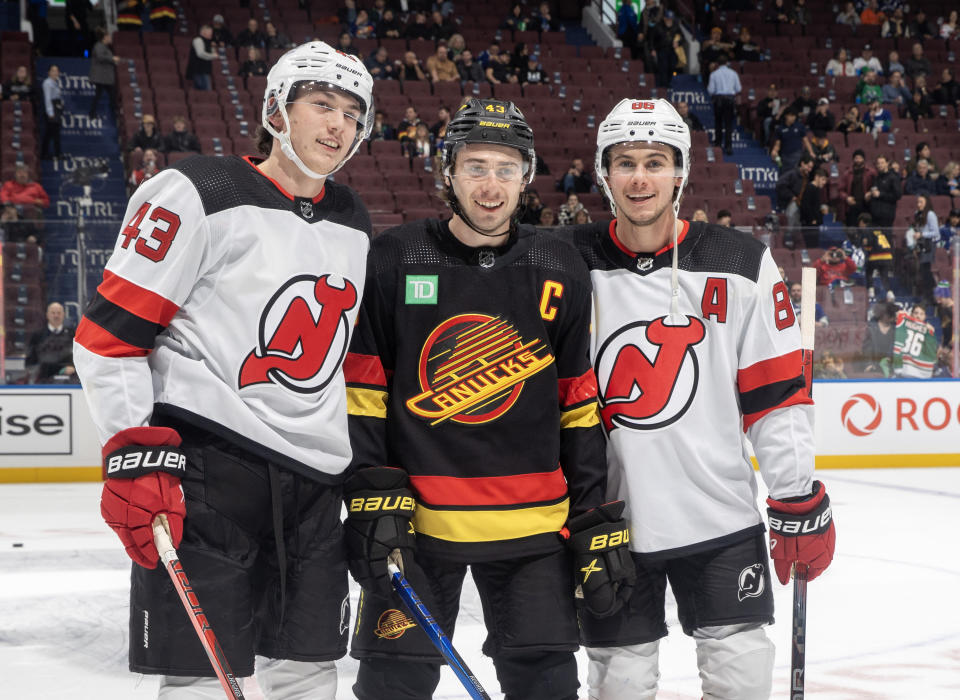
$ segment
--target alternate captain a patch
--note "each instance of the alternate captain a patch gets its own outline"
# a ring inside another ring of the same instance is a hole
[[[518,399],[525,381],[553,363],[554,358],[541,338],[523,339],[513,326],[503,318],[479,314],[461,314],[448,319],[435,328],[424,343],[419,359],[418,376],[421,392],[405,402],[410,412],[434,425],[449,420],[466,424],[485,423],[496,419],[506,413]]]

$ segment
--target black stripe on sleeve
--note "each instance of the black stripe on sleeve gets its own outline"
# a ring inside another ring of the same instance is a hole
[[[774,408],[782,403],[804,388],[805,384],[804,378],[802,374],[794,378],[771,383],[739,394],[741,409],[745,416]]]
[[[154,346],[156,337],[165,327],[154,322],[146,320],[109,301],[98,293],[88,306],[85,315],[88,319],[104,329],[122,341],[132,346],[147,350],[152,350]]]

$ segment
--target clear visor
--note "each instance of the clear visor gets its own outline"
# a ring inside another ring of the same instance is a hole
[[[684,171],[682,166],[680,153],[673,147],[669,147],[672,152],[647,150],[640,152],[630,149],[618,152],[611,149],[607,150],[604,158],[606,174],[611,177],[627,178],[636,176],[647,177],[684,177]],[[648,142],[638,141],[625,144],[629,147],[643,148],[659,142]]]
[[[521,153],[522,162],[518,163],[466,157],[461,153],[461,165],[457,168],[449,168],[448,176],[471,180],[482,180],[487,178],[491,172],[500,182],[511,182],[523,179],[530,173],[530,161]],[[452,155],[453,163],[457,163],[457,155],[466,144],[460,143],[454,147]]]
[[[345,90],[331,83],[320,81],[298,81],[291,86],[286,99],[286,105],[297,104],[304,104],[326,112],[343,114],[343,118],[354,123],[358,134],[362,133],[366,125],[367,107],[365,101],[355,94]],[[276,105],[268,106],[268,112],[275,111]]]

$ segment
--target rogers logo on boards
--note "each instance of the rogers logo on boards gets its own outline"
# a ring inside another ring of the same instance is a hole
[[[855,436],[867,436],[874,432],[880,424],[882,417],[882,410],[874,397],[868,394],[859,393],[854,395],[845,402],[841,410],[841,422],[846,429]],[[852,413],[858,418],[855,424]]]

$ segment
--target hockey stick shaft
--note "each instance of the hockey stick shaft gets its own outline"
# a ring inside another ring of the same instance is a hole
[[[165,515],[161,514],[153,522],[154,541],[161,558],[212,666],[214,671],[228,698],[235,700],[245,700],[239,682],[228,664],[225,654],[212,629],[185,572],[170,538]]]
[[[392,584],[403,602],[418,622],[430,640],[442,655],[465,688],[473,700],[491,700],[489,696],[478,680],[454,648],[451,642],[414,591],[395,562],[392,554],[387,565]]]
[[[790,696],[791,700],[803,700],[805,692],[805,650],[807,587],[807,566],[796,564],[794,570],[793,610],[792,652],[791,657],[791,683]]]
[[[816,308],[816,269],[811,267],[803,267],[802,271],[801,284],[801,305],[800,322],[803,369],[808,395],[812,397],[812,377],[815,336]]]

